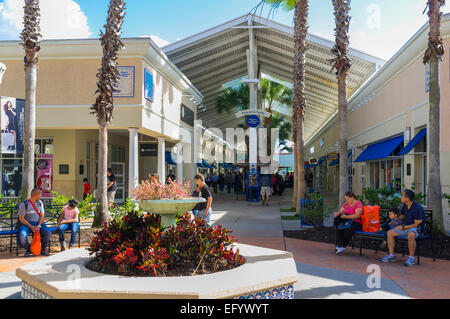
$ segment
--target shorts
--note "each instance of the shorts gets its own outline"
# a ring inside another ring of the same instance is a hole
[[[392,229],[399,234],[401,236],[408,236],[410,232],[414,232],[416,236],[414,237],[417,238],[419,237],[419,233],[418,232],[417,227],[415,227],[410,229],[404,230],[399,230],[395,228]]]
[[[109,191],[111,192],[107,192],[107,197],[109,203],[114,202],[115,197],[116,193],[116,191]]]
[[[270,187],[261,187],[261,196],[271,196],[272,194],[272,188]]]

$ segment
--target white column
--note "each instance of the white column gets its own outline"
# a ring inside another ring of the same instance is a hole
[[[183,180],[183,167],[184,163],[183,158],[183,144],[181,143],[179,143],[177,147],[177,169],[176,176],[178,181],[182,182]]]
[[[158,140],[158,159],[157,166],[158,164],[157,171],[161,183],[165,183],[166,179],[165,164],[166,164],[165,155],[165,139],[159,137]]]
[[[136,187],[139,181],[139,156],[138,133],[138,128],[128,128],[129,134],[129,174],[128,184],[129,196],[131,195],[131,191]]]
[[[251,27],[253,24],[252,19],[250,16],[248,23],[249,29],[249,50],[247,51],[248,71],[249,79],[254,80],[258,77],[257,70],[257,60],[256,41],[253,30]],[[257,132],[256,128],[249,128],[249,159],[250,169],[256,169],[257,167],[258,146],[257,143]],[[250,109],[255,110],[258,108],[258,83],[252,82],[249,83],[250,93]]]

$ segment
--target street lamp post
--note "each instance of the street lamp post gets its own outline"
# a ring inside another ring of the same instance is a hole
[[[2,84],[2,79],[5,72],[7,68],[5,64],[4,66],[4,64],[0,62],[0,84]]]

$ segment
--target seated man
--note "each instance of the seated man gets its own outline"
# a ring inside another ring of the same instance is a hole
[[[405,190],[402,194],[401,200],[403,204],[400,217],[403,221],[403,225],[398,226],[388,231],[387,238],[389,254],[382,258],[381,261],[386,262],[393,262],[397,260],[394,254],[395,242],[395,237],[400,236],[408,236],[409,256],[404,265],[409,267],[414,266],[415,262],[416,238],[418,238],[420,232],[419,230],[425,218],[424,210],[423,207],[414,200],[415,196],[414,192],[411,190]]]
[[[24,257],[30,256],[31,252],[30,245],[28,241],[30,230],[34,233],[39,230],[41,237],[41,255],[48,256],[47,247],[51,234],[44,222],[44,206],[41,200],[41,189],[36,188],[31,191],[31,197],[20,204],[18,212],[18,217],[20,224],[18,235],[19,244],[26,250]]]

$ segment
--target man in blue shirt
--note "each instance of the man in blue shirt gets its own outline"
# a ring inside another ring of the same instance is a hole
[[[395,237],[400,236],[407,236],[408,238],[409,257],[404,265],[410,267],[415,265],[415,258],[414,258],[416,247],[416,239],[423,231],[422,229],[424,225],[425,216],[423,207],[414,200],[415,196],[414,192],[410,190],[404,190],[401,200],[403,204],[400,217],[404,224],[388,231],[387,236],[388,242],[389,254],[382,258],[381,261],[386,262],[393,262],[397,260],[394,254],[395,242]]]

